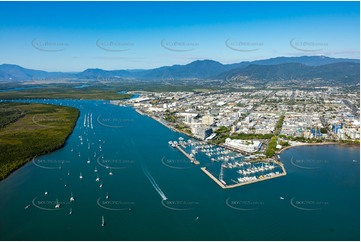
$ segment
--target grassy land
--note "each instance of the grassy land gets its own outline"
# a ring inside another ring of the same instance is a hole
[[[108,89],[98,89],[94,87],[77,89],[73,88],[65,87],[56,87],[54,88],[41,88],[33,89],[18,91],[14,91],[4,92],[0,93],[0,99],[46,99],[50,98],[55,99],[86,99],[97,100],[101,99],[108,100],[117,100],[131,97],[131,94],[118,94],[116,89],[106,90]]]
[[[0,108],[1,112],[6,111],[8,119],[5,119],[7,123],[4,127],[0,128],[0,181],[12,172],[23,165],[34,157],[48,153],[64,145],[65,141],[72,131],[80,112],[74,108],[51,105],[40,104],[18,103],[0,103]],[[23,115],[19,117],[19,111]],[[7,122],[12,119],[11,123]],[[3,120],[5,118],[1,116]]]

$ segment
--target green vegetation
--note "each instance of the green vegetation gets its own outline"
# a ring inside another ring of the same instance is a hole
[[[214,132],[218,135],[212,140],[212,143],[217,144],[219,144],[224,143],[227,138],[236,139],[248,140],[259,139],[271,139],[273,136],[273,134],[247,134],[243,133],[235,134],[230,135],[230,128],[229,128],[222,126],[217,130]]]
[[[230,137],[233,139],[241,139],[245,140],[250,139],[268,139],[272,138],[273,135],[271,134],[251,134],[239,133],[241,134],[237,134]]]
[[[341,140],[340,143],[343,144],[358,145],[360,145],[360,140]]]
[[[290,144],[286,141],[279,141],[279,144],[284,147],[290,146]]]
[[[177,112],[171,112],[168,110],[166,110],[165,113],[164,121],[165,120],[168,122],[174,123],[176,122],[176,118],[175,113]]]
[[[182,124],[176,124],[174,127],[178,130],[187,134],[191,135],[191,131],[186,125]]]
[[[273,136],[269,142],[268,146],[265,153],[267,157],[271,157],[274,156],[276,150],[277,142],[278,137],[276,136],[274,136],[274,138]]]
[[[196,88],[192,90],[196,93],[204,93],[214,91],[212,89],[200,88]]]
[[[22,110],[13,107],[15,106],[11,103],[0,103],[0,128],[4,127],[8,124],[14,122],[25,115],[25,112]]]
[[[98,89],[94,87],[90,87],[77,89],[69,87],[56,87],[52,88],[40,88],[18,91],[0,92],[0,99],[46,99],[50,98],[55,99],[86,99],[97,100],[101,99],[108,100],[117,100],[127,98],[129,98],[133,95],[129,94],[118,94],[116,89]]]
[[[230,128],[223,126],[219,127],[215,132],[217,134],[215,138],[212,140],[211,141],[212,143],[217,145],[225,142],[226,138],[230,137],[229,136]]]
[[[18,103],[1,103],[0,110],[4,110],[8,113],[10,118],[6,118],[2,117],[2,120],[6,120],[7,126],[0,128],[0,180],[3,179],[13,171],[20,167],[33,158],[50,152],[63,146],[67,138],[72,131],[80,112],[74,108],[51,105],[40,104]],[[13,119],[11,123],[8,123],[9,119]],[[20,112],[22,115],[18,116]]]
[[[223,134],[227,133],[227,135],[230,131],[230,128],[223,126],[219,127],[215,132],[217,134]]]
[[[298,137],[282,135],[280,135],[280,137],[291,141],[294,141],[306,143],[322,143],[322,139],[318,139],[312,138],[314,139],[302,137],[298,136],[300,137]]]
[[[320,129],[320,132],[323,134],[327,134],[328,132],[327,133],[327,128],[324,128],[324,127]]]
[[[281,115],[276,125],[275,130],[275,134],[278,135],[282,127],[285,116],[286,115]]]
[[[107,88],[110,88],[118,90],[140,91],[159,92],[198,92],[203,91],[201,92],[208,91],[214,91],[224,89],[215,83],[213,84],[209,83],[197,82],[193,80],[188,81],[164,82],[155,80],[151,81],[146,81],[138,80],[136,81],[121,82],[119,81],[115,82],[107,83]]]

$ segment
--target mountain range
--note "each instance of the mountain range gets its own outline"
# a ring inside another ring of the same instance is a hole
[[[87,69],[84,71],[76,73],[58,72],[49,72],[38,70],[27,69],[17,65],[6,64],[0,65],[0,81],[23,81],[32,80],[73,78],[78,79],[124,79],[157,80],[163,80],[176,82],[177,80],[188,79],[203,80],[201,79],[228,80],[238,80],[243,79],[273,81],[283,81],[289,79],[297,80],[312,79],[330,80],[338,82],[346,82],[351,84],[355,84],[359,83],[360,69],[360,59],[354,59],[332,58],[324,56],[304,56],[300,57],[278,57],[269,59],[243,62],[231,64],[225,64],[212,60],[198,60],[185,65],[181,65],[165,66],[153,69],[145,70],[119,70]]]

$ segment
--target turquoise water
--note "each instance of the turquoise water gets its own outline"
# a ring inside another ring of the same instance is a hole
[[[359,179],[360,147],[338,146],[321,146],[299,147],[287,150],[280,155],[287,171],[287,176],[224,191],[201,171],[199,166],[187,166],[185,158],[180,152],[168,145],[168,141],[187,136],[172,131],[148,117],[140,115],[131,108],[111,105],[105,101],[88,101],[54,100],[45,102],[76,107],[80,109],[81,113],[75,129],[64,147],[50,154],[36,158],[4,180],[0,182],[0,240],[7,240],[359,240],[359,198],[360,194]],[[75,201],[69,202],[72,194]],[[103,215],[105,226],[101,226]],[[61,208],[55,209],[57,202]]]
[[[91,86],[87,84],[83,84],[81,85],[76,86],[73,88],[79,89]]]

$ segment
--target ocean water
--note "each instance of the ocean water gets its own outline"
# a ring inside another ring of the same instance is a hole
[[[180,137],[188,139],[185,135],[170,130],[148,117],[140,115],[131,108],[111,105],[106,101],[46,100],[41,102],[78,107],[81,113],[75,129],[63,148],[33,160],[0,182],[0,240],[7,240],[359,240],[360,148],[351,146],[313,146],[292,148],[283,152],[280,157],[287,171],[287,176],[232,189],[223,190],[200,170],[201,166],[185,165],[187,161],[181,153],[168,145],[168,140],[176,140]],[[176,169],[180,163],[183,169]],[[75,202],[69,202],[72,195]]]

